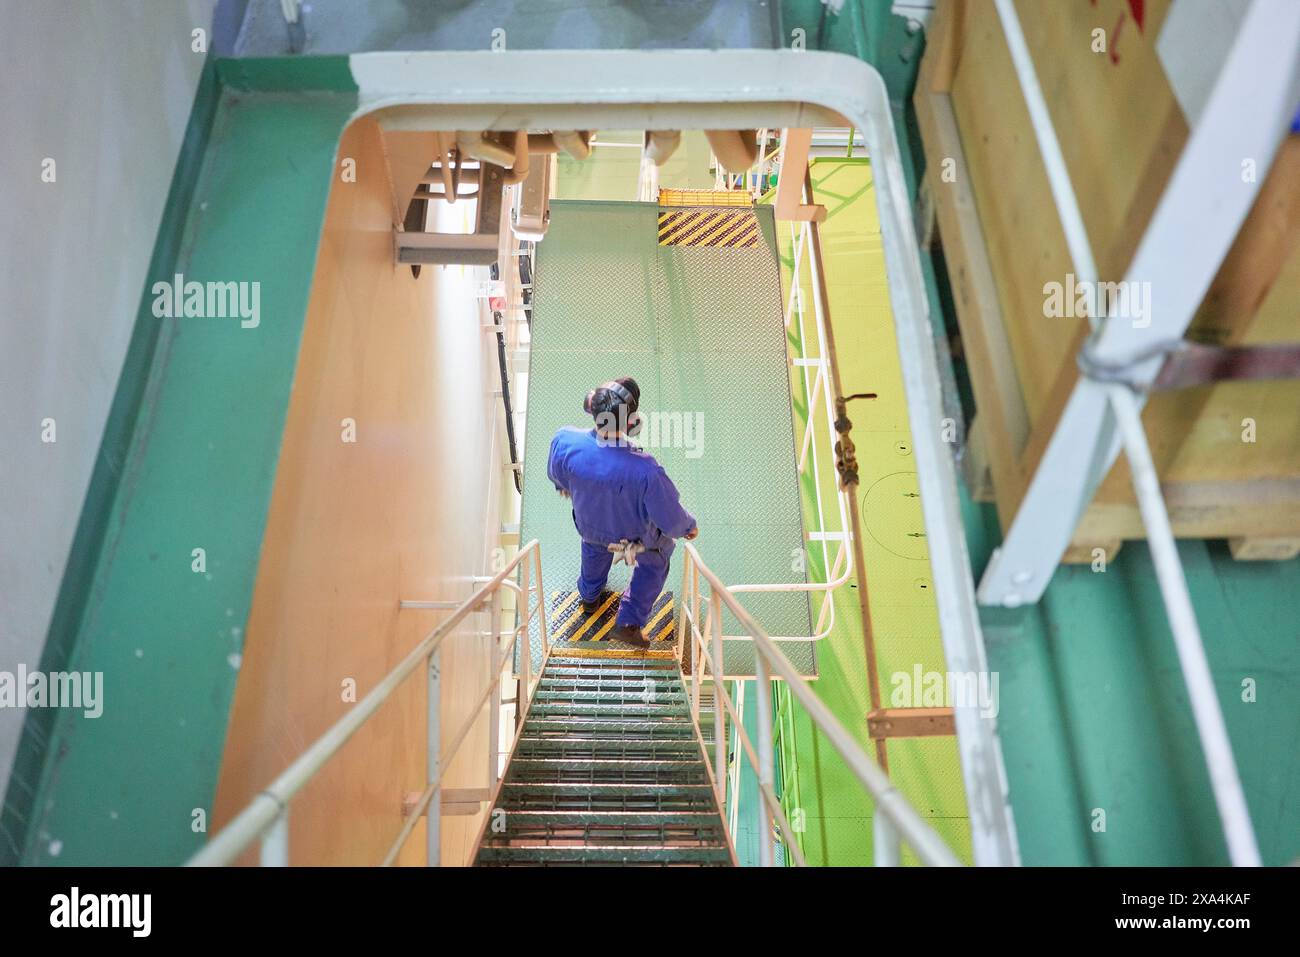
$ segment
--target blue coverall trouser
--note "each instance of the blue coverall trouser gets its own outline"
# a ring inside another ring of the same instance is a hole
[[[628,590],[620,603],[615,626],[634,625],[641,628],[647,622],[654,602],[661,592],[667,577],[674,544],[671,540],[663,541],[655,550],[648,549],[638,554]],[[583,541],[581,547],[581,570],[577,585],[581,601],[593,602],[605,587],[614,557],[606,546]]]

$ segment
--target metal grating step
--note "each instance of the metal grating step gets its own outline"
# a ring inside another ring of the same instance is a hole
[[[673,667],[655,667],[652,663],[638,662],[628,665],[615,664],[583,665],[578,663],[580,659],[573,659],[566,663],[557,664],[552,660],[544,672],[544,677],[549,678],[575,677],[628,680],[642,680],[646,678],[679,681],[680,676],[674,662],[667,662]]]
[[[504,830],[482,835],[475,862],[481,866],[701,866],[734,864],[731,848],[677,666],[647,669],[643,663],[608,662],[580,668],[550,660],[545,670],[495,801],[504,812]]]
[[[676,719],[689,720],[689,712],[680,702],[651,703],[647,704],[635,699],[629,700],[618,699],[606,701],[545,701],[535,702],[529,711],[529,716],[573,716],[608,717],[621,719],[632,718],[651,718],[669,720]]]
[[[664,683],[619,685],[615,683],[584,682],[553,685],[543,684],[535,693],[535,703],[571,700],[613,700],[640,701],[644,703],[661,702],[670,702],[682,705],[687,703],[684,689]]]
[[[528,763],[513,762],[509,773],[508,782],[518,784],[561,784],[677,785],[709,784],[708,771],[701,761],[689,763],[655,762],[626,762],[594,764],[569,763],[569,767],[546,762]]]
[[[617,823],[602,819],[620,815],[589,815],[597,820],[585,821],[571,820],[541,821],[531,812],[516,812],[507,818],[505,832],[491,835],[483,846],[501,847],[526,845],[571,846],[578,844],[593,846],[626,846],[631,845],[693,847],[725,847],[726,837],[723,825],[717,815],[707,814],[676,815],[680,820],[629,821]],[[638,815],[621,815],[632,819]]]
[[[497,864],[548,866],[580,866],[596,864],[669,866],[680,865],[698,866],[704,863],[727,867],[731,862],[729,850],[725,846],[711,847],[636,846],[595,846],[578,845],[567,847],[558,847],[539,844],[533,845],[499,847],[487,845],[480,848],[477,863],[486,866]]]
[[[682,793],[652,792],[638,788],[630,788],[621,792],[599,791],[588,786],[580,786],[573,792],[548,791],[527,785],[503,788],[499,803],[508,814],[518,811],[647,813],[652,812],[717,812],[711,789],[706,787]]]
[[[525,734],[578,731],[594,733],[615,734],[622,737],[633,737],[640,735],[650,738],[665,736],[672,736],[694,738],[696,728],[687,716],[658,719],[619,718],[608,716],[592,716],[554,715],[539,717],[529,717],[524,728]]]
[[[560,736],[549,738],[521,738],[515,754],[515,759],[547,757],[582,760],[699,760],[699,745],[692,739],[674,740],[670,739],[617,741]]]
[[[591,825],[604,826],[643,826],[692,828],[702,830],[720,823],[719,815],[714,810],[645,811],[526,810],[515,810],[506,816],[507,831],[515,827],[542,827],[575,828]],[[495,839],[496,835],[489,834],[488,839]]]

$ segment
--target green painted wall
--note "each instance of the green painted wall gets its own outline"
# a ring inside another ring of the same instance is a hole
[[[236,70],[209,69],[198,97],[141,301],[131,345],[42,662],[44,668],[104,673],[103,715],[91,720],[78,711],[33,711],[27,720],[6,808],[7,830],[24,835],[20,848],[5,848],[6,857],[39,864],[178,864],[203,842],[195,811],[210,811],[235,681],[338,136],[357,101],[348,87],[346,61],[333,60],[276,71],[271,64],[240,64]],[[180,273],[186,280],[260,283],[260,325],[242,329],[238,318],[154,318],[152,285]],[[317,85],[329,92],[288,93],[295,84]],[[205,549],[206,568],[195,572],[193,549]]]

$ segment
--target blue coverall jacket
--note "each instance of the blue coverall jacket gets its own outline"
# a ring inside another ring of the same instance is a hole
[[[605,585],[613,557],[606,546],[623,540],[638,541],[646,548],[638,557],[628,592],[619,605],[617,625],[644,625],[665,581],[675,539],[684,536],[696,526],[695,518],[680,505],[678,490],[654,457],[626,441],[599,440],[594,429],[562,428],[551,441],[547,474],[558,490],[570,495],[575,525],[582,540],[582,571],[577,587],[583,601],[595,601]]]

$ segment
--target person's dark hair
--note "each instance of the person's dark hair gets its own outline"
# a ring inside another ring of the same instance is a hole
[[[604,383],[588,393],[584,402],[584,410],[596,420],[598,430],[605,432],[620,431],[609,427],[610,423],[626,424],[629,435],[639,430],[639,419],[636,415],[639,407],[640,392],[638,383],[632,377],[622,377]]]

